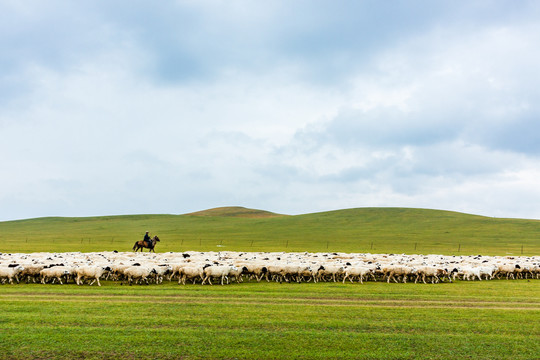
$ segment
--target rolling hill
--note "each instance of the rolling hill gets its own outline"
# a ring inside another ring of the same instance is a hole
[[[176,251],[292,251],[398,253],[437,253],[449,255],[481,254],[490,255],[540,255],[540,221],[536,220],[493,218],[448,211],[406,208],[357,208],[291,216],[238,207],[228,207],[181,215],[142,215],[66,218],[56,217],[0,222],[0,252],[53,252],[76,251],[86,252],[99,251],[130,251],[135,241],[141,239],[146,230],[162,239],[156,247],[157,252]]]
[[[287,215],[278,214],[267,211],[262,210],[252,209],[237,206],[235,207],[220,207],[186,214],[186,215],[199,216],[207,216],[230,217],[260,218],[276,217],[281,216],[285,216]]]

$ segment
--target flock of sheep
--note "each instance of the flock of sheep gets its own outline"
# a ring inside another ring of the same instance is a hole
[[[431,255],[336,253],[203,252],[165,253],[125,253],[115,251],[95,253],[60,253],[0,254],[0,283],[56,283],[61,284],[73,282],[79,285],[87,282],[101,286],[100,279],[118,281],[122,284],[139,284],[160,283],[164,280],[175,281],[184,285],[188,282],[212,285],[214,280],[223,285],[231,282],[256,281],[302,282],[339,281],[362,282],[366,280],[394,282],[418,281],[436,283],[457,280],[490,280],[495,278],[516,279],[540,279],[540,257],[451,256]]]

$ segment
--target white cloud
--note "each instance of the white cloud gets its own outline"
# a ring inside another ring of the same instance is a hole
[[[540,198],[534,182],[539,170],[540,134],[537,84],[540,79],[540,57],[536,6],[515,9],[514,3],[496,6],[464,7],[425,4],[414,9],[379,7],[371,10],[360,4],[344,8],[323,3],[292,5],[277,2],[268,4],[181,2],[175,5],[120,7],[114,4],[72,5],[57,12],[45,9],[41,12],[10,3],[11,32],[2,32],[0,48],[14,50],[0,58],[1,93],[0,128],[4,141],[0,157],[6,175],[0,179],[1,219],[51,215],[71,216],[132,213],[181,213],[221,205],[244,205],[288,214],[361,206],[403,206],[441,208],[496,216],[540,217],[531,201]],[[377,16],[392,20],[381,26]],[[411,22],[399,12],[411,11]],[[74,15],[68,19],[58,15],[67,12]]]

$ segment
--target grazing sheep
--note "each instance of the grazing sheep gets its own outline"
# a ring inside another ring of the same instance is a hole
[[[387,277],[388,276],[387,282],[388,284],[392,278],[394,282],[398,283],[397,279],[393,276],[402,277],[403,279],[403,283],[407,283],[407,277],[415,274],[416,273],[416,269],[408,266],[391,266],[383,270],[383,271]]]
[[[345,270],[343,280],[343,284],[348,278],[352,284],[354,277],[358,278],[360,283],[363,284],[363,279],[371,274],[372,274],[372,269],[368,267],[362,266],[353,266],[345,268]]]
[[[101,286],[99,279],[106,272],[110,272],[111,268],[107,266],[84,266],[75,269],[76,275],[76,284],[81,285],[86,278],[91,278],[93,279],[90,286],[97,281],[98,286]]]
[[[53,266],[55,267],[45,268],[40,271],[41,283],[44,284],[50,279],[52,279],[52,284],[56,280],[58,280],[60,284],[64,284],[62,282],[62,277],[65,277],[67,282],[67,278],[70,274],[72,270],[65,266]]]
[[[10,284],[13,284],[13,280],[15,277],[16,282],[19,283],[19,280],[18,276],[24,269],[24,267],[20,266],[16,266],[12,267],[0,267],[0,279],[3,285],[7,280]]]
[[[243,274],[248,272],[248,271],[247,267],[243,266],[239,267],[235,265],[231,270],[229,273],[229,278],[230,276],[232,280],[233,279],[238,283],[243,282]]]
[[[20,275],[21,275],[21,279],[25,279],[27,284],[31,281],[36,284],[36,280],[39,280],[40,275],[40,271],[44,269],[46,265],[42,264],[33,264],[31,265],[26,265]]]
[[[71,278],[80,285],[85,279],[98,283],[105,278],[117,281],[135,283],[154,282],[159,285],[167,274],[170,281],[178,275],[178,283],[184,283],[188,280],[201,283],[214,283],[213,279],[220,279],[223,283],[247,281],[254,279],[258,282],[265,276],[268,281],[303,282],[334,281],[351,282],[369,280],[377,281],[380,277],[388,282],[406,282],[414,277],[419,281],[437,283],[447,279],[451,282],[457,278],[465,280],[518,279],[540,279],[540,257],[454,256],[430,255],[335,253],[309,253],[261,252],[241,253],[222,251],[218,252],[201,252],[150,254],[109,252],[95,253],[43,253],[21,254],[0,254],[0,269],[13,269],[20,265],[25,268],[13,276],[0,276],[0,282],[5,283],[16,281],[51,283],[67,283]],[[83,276],[82,269],[108,266],[112,271],[105,272],[97,279],[89,274]],[[212,269],[204,270],[210,266],[221,269],[230,268],[224,277],[213,273]],[[134,271],[143,272],[146,276],[133,274],[129,277],[125,270],[130,268]]]
[[[204,270],[202,265],[192,264],[184,266],[180,270],[179,275],[179,279],[178,284],[182,283],[184,285],[186,284],[186,280],[192,280],[194,285],[196,281],[199,277],[201,281],[204,280]]]
[[[502,276],[506,275],[506,280],[508,280],[510,276],[513,279],[515,279],[515,275],[514,275],[517,271],[521,269],[520,265],[518,264],[506,264],[498,266],[498,268],[495,272],[495,276],[499,279],[501,274]]]
[[[306,277],[307,278],[307,282],[309,282],[313,279],[314,283],[317,282],[318,268],[316,269],[310,266],[309,266],[300,271],[298,275],[300,281],[304,281]]]
[[[263,263],[245,263],[241,264],[236,264],[237,268],[241,266],[246,268],[247,269],[245,273],[247,274],[249,278],[255,277],[256,281],[259,282],[261,281],[263,277],[267,274],[268,270],[267,266]]]
[[[208,280],[209,284],[212,285],[211,278],[221,278],[221,285],[224,285],[224,279],[229,284],[228,276],[231,271],[238,271],[239,269],[234,266],[215,266],[211,266],[205,267],[203,271],[205,276],[202,283],[203,285]]]
[[[142,266],[132,266],[125,268],[123,273],[129,285],[133,285],[133,281],[135,281],[135,284],[141,283],[144,281],[148,286],[148,278],[152,275],[157,273],[152,267],[152,269]],[[123,285],[123,280],[121,284]]]
[[[155,266],[152,268],[156,271],[155,278],[156,284],[161,284],[165,275],[169,275],[172,274],[172,268],[171,266],[166,264],[162,264],[162,265]]]
[[[448,275],[448,274],[447,270],[431,266],[423,266],[417,268],[416,274],[415,284],[421,278],[424,284],[426,284],[426,278],[431,278],[431,284],[438,283],[440,280],[439,276],[443,277],[444,276]]]
[[[481,281],[482,280],[481,275],[480,268],[476,267],[463,267],[460,272],[463,276],[463,280],[468,280],[466,281],[472,280],[474,281],[476,277],[477,279]]]
[[[335,265],[324,265],[319,268],[318,273],[318,280],[327,281],[327,277],[331,278],[335,283],[336,281],[336,276],[339,276],[343,274],[345,270],[343,266]]]
[[[288,264],[289,265],[284,265],[281,269],[279,273],[280,281],[285,280],[285,282],[295,281],[299,283],[303,273],[310,273],[310,268],[304,265]]]

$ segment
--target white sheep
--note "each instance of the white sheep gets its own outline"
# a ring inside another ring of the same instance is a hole
[[[388,276],[387,281],[388,284],[392,278],[396,283],[398,282],[396,278],[394,278],[394,276],[403,277],[403,283],[407,283],[407,277],[415,274],[416,273],[416,269],[412,267],[406,266],[397,266],[393,265],[383,269],[385,276]]]
[[[40,271],[41,281],[42,284],[44,284],[50,279],[52,279],[52,284],[56,280],[58,280],[61,285],[62,283],[63,285],[61,277],[66,277],[66,281],[71,272],[71,269],[65,266],[53,266],[55,267],[45,268]]]
[[[244,267],[247,269],[246,273],[251,279],[251,277],[255,277],[256,281],[259,282],[261,281],[263,277],[267,274],[268,270],[268,269],[265,263],[261,262],[255,262],[253,263],[249,263],[235,264],[236,267]]]
[[[229,284],[228,276],[231,271],[236,271],[239,269],[234,266],[220,266],[210,265],[212,266],[205,267],[203,271],[205,276],[202,283],[203,285],[208,280],[209,284],[212,285],[211,278],[221,278],[221,285],[224,285],[224,279]]]
[[[344,273],[343,282],[344,284],[347,279],[349,279],[352,284],[354,277],[358,278],[360,283],[363,284],[363,279],[371,274],[372,274],[372,269],[368,267],[364,266],[349,266],[351,267],[346,267]]]
[[[19,275],[24,269],[24,267],[17,265],[19,266],[9,267],[3,267],[5,266],[0,267],[0,279],[4,284],[6,280],[7,281],[11,284],[13,284],[13,280],[15,277],[16,282],[19,283],[18,273]]]
[[[234,265],[231,269],[228,276],[232,279],[233,279],[238,283],[243,282],[243,274],[248,272],[248,271],[247,267],[243,266],[239,266],[241,267]]]
[[[39,280],[40,272],[40,271],[44,269],[45,265],[43,264],[32,264],[28,265],[25,265],[23,270],[20,275],[21,275],[21,279],[26,279],[26,283],[29,283],[31,280],[34,284],[38,278]]]
[[[78,286],[83,283],[84,279],[91,278],[93,279],[90,286],[97,281],[98,286],[101,286],[99,279],[106,272],[110,272],[111,268],[107,266],[83,266],[75,269],[76,277],[76,282]]]
[[[159,284],[163,282],[163,279],[165,275],[173,273],[172,272],[172,268],[170,265],[166,264],[160,264],[162,265],[154,266],[153,268],[156,272],[155,276],[156,284]]]
[[[480,268],[476,267],[464,267],[460,269],[460,272],[463,276],[463,280],[473,280],[478,277],[478,280],[482,280],[481,275]]]
[[[327,281],[327,277],[331,278],[335,283],[337,281],[335,276],[339,276],[343,274],[345,270],[343,266],[337,265],[329,265],[325,264],[325,265],[320,266],[318,270],[318,280],[321,281],[319,280]]]
[[[133,280],[137,284],[143,281],[148,285],[148,277],[152,275],[156,274],[156,272],[153,268],[149,268],[142,266],[131,266],[123,270],[123,274],[129,285],[133,285]],[[123,280],[122,283],[123,285]]]
[[[201,281],[204,279],[203,265],[201,264],[190,264],[185,266],[184,266],[179,269],[179,279],[178,284],[182,283],[184,285],[186,284],[186,280],[193,280],[193,285],[199,277]]]
[[[431,282],[432,284],[437,283],[440,281],[439,276],[443,277],[444,276],[448,275],[448,273],[445,269],[437,268],[439,267],[427,266],[420,266],[422,267],[417,267],[415,283],[421,278],[424,284],[426,284],[426,277],[431,278]]]
[[[513,280],[515,277],[516,270],[521,269],[520,265],[518,264],[504,264],[499,266],[495,273],[495,274],[499,280],[499,275],[506,275],[506,279],[508,280],[510,276]]]

